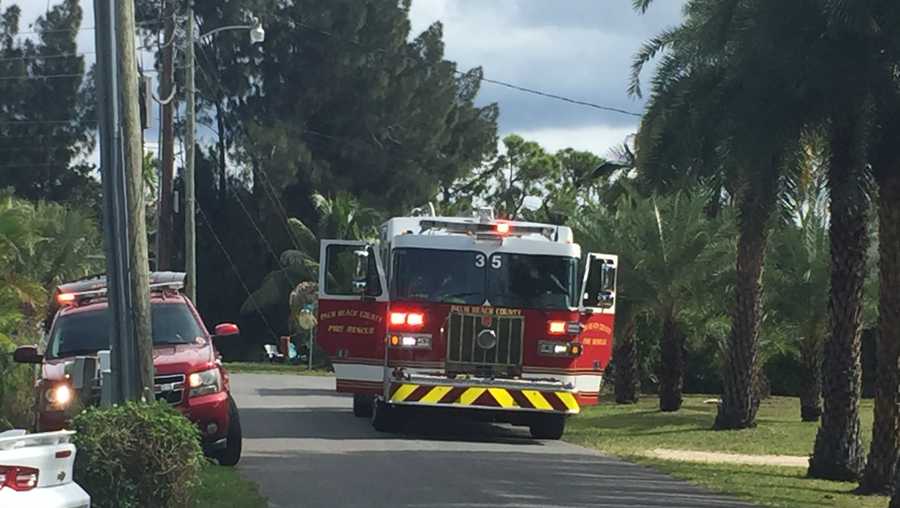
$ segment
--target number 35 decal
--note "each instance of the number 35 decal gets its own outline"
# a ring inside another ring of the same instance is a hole
[[[486,265],[486,256],[483,254],[476,254],[475,259],[475,268],[484,268]],[[491,267],[494,269],[500,269],[502,266],[502,258],[496,255],[491,258]]]

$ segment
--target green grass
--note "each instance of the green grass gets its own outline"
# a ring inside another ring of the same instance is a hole
[[[729,494],[765,506],[789,508],[812,508],[827,507],[850,508],[886,508],[889,500],[882,496],[856,496],[852,492],[856,487],[856,483],[846,483],[809,479],[805,477],[806,470],[799,468],[795,468],[717,464],[701,464],[642,459],[636,461],[715,491]]]
[[[305,365],[295,365],[276,363],[267,363],[261,362],[257,363],[245,362],[229,362],[223,364],[229,373],[267,373],[288,374],[312,376],[332,376],[333,372],[327,371],[323,369],[315,369],[309,370]]]
[[[762,455],[766,454],[808,456],[812,449],[818,424],[800,422],[799,401],[793,398],[774,397],[762,402],[758,416],[757,428],[738,431],[712,431],[716,405],[702,403],[709,396],[687,396],[682,409],[676,413],[659,412],[657,398],[646,398],[636,405],[618,405],[611,403],[589,408],[569,422],[566,436],[567,440],[654,467],[716,491],[728,493],[766,506],[787,507],[827,506],[838,507],[884,507],[888,503],[885,497],[860,497],[850,494],[857,484],[805,479],[805,468],[795,468],[678,462],[646,458],[645,453],[656,448]],[[868,445],[872,422],[872,400],[862,402],[861,413],[864,445]]]
[[[266,508],[267,500],[259,492],[256,484],[241,477],[236,468],[220,466],[212,464],[205,464],[201,474],[201,485],[195,494],[197,508],[229,507],[242,508]]]

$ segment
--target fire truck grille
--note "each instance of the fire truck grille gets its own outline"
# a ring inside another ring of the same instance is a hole
[[[492,317],[488,319],[478,315],[451,313],[448,319],[447,336],[448,351],[447,356],[447,370],[469,371],[482,367],[520,367],[522,362],[522,348],[524,325],[524,318],[520,316],[514,317]],[[479,342],[479,335],[486,330],[492,330],[496,337],[491,337],[489,332]],[[481,347],[492,343],[492,347]]]
[[[183,398],[185,383],[185,376],[182,374],[174,375],[156,376],[154,379],[154,390],[157,401],[165,401],[172,405],[176,405],[182,402]]]

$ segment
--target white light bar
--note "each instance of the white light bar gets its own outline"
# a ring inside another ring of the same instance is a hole
[[[469,222],[459,222],[435,220],[420,220],[420,226],[423,233],[429,230],[436,229],[442,229],[451,232],[475,235],[480,238],[491,237],[499,237],[522,236],[530,234],[539,234],[550,240],[554,239],[553,238],[556,227],[548,226],[518,225],[510,222],[501,222],[508,225],[508,231],[504,233],[499,233],[497,229],[498,222],[483,223]]]

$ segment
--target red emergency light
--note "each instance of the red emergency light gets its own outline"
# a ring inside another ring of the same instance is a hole
[[[389,321],[392,327],[396,327],[408,329],[419,329],[423,327],[425,323],[425,317],[424,313],[418,312],[390,312]]]
[[[59,293],[57,296],[57,302],[61,305],[69,305],[75,302],[76,298],[76,294],[72,293]]]
[[[566,333],[567,325],[566,321],[549,321],[548,324],[548,335],[563,335]]]

